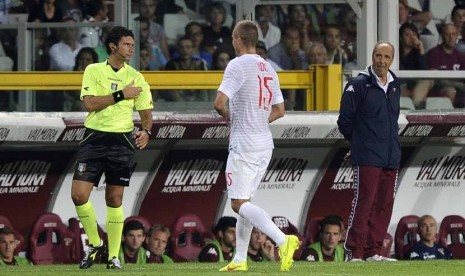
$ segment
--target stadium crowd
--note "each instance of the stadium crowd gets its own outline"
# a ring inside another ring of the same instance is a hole
[[[138,36],[139,56],[138,69],[150,71],[157,70],[223,70],[228,61],[236,57],[231,42],[231,32],[235,23],[235,1],[205,0],[199,4],[194,1],[152,0],[132,0],[131,8],[140,29],[135,31]],[[259,30],[259,39],[263,42],[262,47],[268,57],[280,70],[307,69],[310,64],[341,64],[346,70],[361,69],[357,65],[357,30],[356,15],[348,4],[280,4],[276,5],[257,5],[255,11],[255,21]],[[399,26],[400,70],[465,70],[465,43],[462,38],[464,4],[458,0],[448,16],[437,21],[427,1],[409,0],[399,0]],[[33,70],[42,71],[54,70],[71,71],[75,64],[75,59],[82,47],[91,47],[97,53],[98,61],[106,60],[107,54],[102,44],[108,27],[90,27],[76,28],[34,28],[34,39]],[[114,22],[113,2],[105,0],[32,0],[28,1],[6,1],[7,5],[0,10],[0,22],[6,25],[13,14],[28,14],[27,22]],[[402,88],[402,95],[411,98],[416,109],[424,109],[426,97],[448,97],[455,108],[464,108],[465,83],[457,80],[422,80],[405,79]],[[54,93],[50,96],[44,91],[37,106],[37,111],[81,111],[83,106],[70,100],[69,93]],[[16,32],[12,31],[2,31],[0,37],[0,48],[1,70],[17,70]],[[153,92],[155,100],[166,101],[211,101],[215,91],[172,90]],[[292,90],[284,90],[287,110],[304,110],[303,94]],[[9,109],[4,102],[2,109]],[[49,97],[59,97],[51,101]],[[223,64],[217,64],[220,58]]]

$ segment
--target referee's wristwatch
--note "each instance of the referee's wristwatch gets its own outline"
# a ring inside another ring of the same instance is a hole
[[[149,136],[150,138],[152,135],[151,129],[144,129]]]

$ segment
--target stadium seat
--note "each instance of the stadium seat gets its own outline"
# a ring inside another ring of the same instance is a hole
[[[89,243],[88,238],[78,218],[73,217],[68,220],[68,228],[72,233],[75,238],[74,249],[74,254],[76,257],[76,261],[78,262],[84,257],[84,253]],[[100,237],[103,241],[106,246],[107,244],[107,236],[103,229],[98,225],[98,232]],[[103,262],[104,257],[94,262],[98,263]]]
[[[446,109],[454,109],[454,107],[452,101],[447,97],[427,97],[426,100],[425,105],[425,109],[429,110]]]
[[[199,254],[205,243],[205,238],[208,234],[200,218],[194,214],[182,214],[176,219],[171,228],[171,235],[172,257],[175,262],[180,262],[193,261],[197,260]]]
[[[168,13],[163,16],[163,24],[166,36],[170,45],[176,45],[177,39],[183,35],[184,35],[184,29],[186,25],[190,22],[190,20],[187,15],[179,13],[174,14],[170,13]]]
[[[381,250],[381,256],[390,258],[391,256],[391,249],[393,242],[393,237],[388,233],[387,232],[383,241],[383,245]]]
[[[403,110],[414,110],[416,109],[411,98],[409,97],[400,97],[400,109]]]
[[[35,265],[40,264],[65,264],[76,263],[77,258],[74,250],[75,246],[76,240],[73,234],[61,220],[59,216],[53,213],[44,213],[37,218],[32,228],[29,241],[28,256],[29,258]]]
[[[462,216],[456,215],[449,215],[444,217],[440,225],[439,234],[438,238],[440,243],[448,247],[452,254],[455,259],[465,259],[465,220]]]
[[[150,229],[151,225],[150,221],[146,218],[142,216],[134,215],[132,216],[130,216],[125,219],[124,223],[127,223],[128,221],[135,220],[141,223],[144,227],[146,233],[148,233]]]
[[[288,235],[292,234],[298,237],[301,243],[301,244],[298,250],[296,250],[294,254],[294,258],[295,260],[299,260],[301,255],[304,248],[303,244],[304,240],[303,236],[299,233],[297,228],[291,223],[289,221],[286,217],[280,216],[274,216],[273,215],[272,220],[281,230],[284,234]]]
[[[419,217],[415,215],[407,215],[400,219],[395,232],[394,242],[395,248],[395,257],[400,260],[409,259],[409,253],[415,244],[419,239],[417,231],[418,226],[417,222],[418,222]]]
[[[16,256],[20,253],[19,252],[23,251],[24,247],[24,237],[16,230],[15,229],[7,217],[0,215],[0,229],[3,228],[7,227],[11,229],[15,234],[16,239],[19,243],[14,252],[15,257]]]

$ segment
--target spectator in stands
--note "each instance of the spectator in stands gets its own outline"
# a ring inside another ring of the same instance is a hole
[[[147,250],[147,263],[173,263],[173,260],[166,254],[166,250],[169,240],[171,233],[168,227],[158,224],[154,224],[150,229],[145,241],[145,243]]]
[[[345,244],[348,260],[359,261],[364,259],[368,261],[392,261],[393,259],[381,256],[383,241],[391,218],[401,154],[400,144],[398,134],[398,120],[400,112],[400,84],[396,76],[389,69],[393,62],[395,49],[393,45],[388,42],[378,42],[372,52],[372,65],[353,79],[345,86],[341,101],[341,105],[337,124],[341,133],[350,143],[350,150],[345,159],[351,158],[354,174],[354,195]]]
[[[184,36],[179,39],[177,43],[177,48],[180,54],[179,58],[176,58],[169,60],[165,67],[165,70],[189,70],[204,71],[208,70],[207,65],[205,61],[194,56],[192,51],[193,47],[193,43],[191,37]],[[168,101],[206,101],[209,99],[207,90],[185,90],[174,90],[167,93],[160,93],[161,97]]]
[[[283,69],[276,63],[270,59],[268,57],[268,53],[267,48],[264,42],[259,40],[256,45],[256,51],[258,55],[259,55],[268,62],[272,66],[275,71],[282,71]]]
[[[300,37],[300,48],[306,50],[310,45],[312,41],[310,40],[309,35],[310,19],[309,21],[307,10],[305,5],[299,4],[294,5],[288,5],[288,14],[289,18],[288,25],[293,25],[298,29]]]
[[[272,23],[271,21],[273,14],[275,8],[271,5],[257,5],[255,9],[256,19],[256,23],[258,28],[258,32],[259,40],[264,42],[267,49],[268,49],[279,43],[281,38],[281,32],[280,28]]]
[[[119,259],[122,264],[130,264],[128,263],[137,264],[145,264],[147,261],[147,254],[145,249],[143,246],[145,239],[145,229],[143,225],[139,221],[135,220],[130,220],[124,224],[122,238],[122,242],[119,253]]]
[[[465,70],[465,55],[460,54],[456,48],[457,44],[457,30],[454,24],[448,23],[443,25],[441,34],[442,38],[442,43],[434,48],[427,52],[428,64],[429,69],[436,70]],[[454,105],[456,107],[464,107],[463,96],[465,92],[465,85],[462,81],[456,80],[448,80],[443,79],[436,81],[430,96],[437,96],[448,97]]]
[[[307,60],[305,54],[305,53],[301,47],[301,38],[298,28],[292,25],[288,25],[284,31],[280,42],[268,50],[268,54],[269,58],[278,64],[283,70],[302,70],[308,68]],[[291,89],[283,91],[285,99],[286,110],[299,110],[303,108],[303,100],[300,96],[304,94],[299,92],[299,97],[298,99],[296,90]]]
[[[253,227],[247,253],[248,260],[256,262],[269,261],[275,261],[275,246],[271,240],[269,240],[267,236],[257,228]]]
[[[159,43],[153,43],[156,39],[153,37],[151,37],[153,33],[150,30],[150,25],[158,23],[150,23],[149,19],[143,18],[139,18],[140,30],[140,43],[141,47],[148,48],[150,51],[150,61],[149,66],[147,70],[159,70],[163,69],[167,62],[166,56],[161,49]],[[162,28],[159,24],[160,28]],[[165,39],[166,41],[166,36]]]
[[[308,13],[309,25],[308,29],[308,33],[309,40],[313,42],[316,41],[323,42],[323,33],[325,29],[328,25],[333,25],[337,24],[337,7],[333,4],[310,4],[306,6]]]
[[[304,51],[301,47],[301,39],[298,28],[292,25],[288,25],[285,29],[281,38],[280,42],[268,50],[268,54],[270,59],[276,62],[279,66],[285,70],[299,70],[307,68],[307,64]]]
[[[32,9],[30,11],[28,18],[28,22],[42,22],[46,23],[51,22],[62,22],[64,18],[60,10],[57,6],[56,0],[40,0],[38,4]]]
[[[337,26],[333,25],[329,25],[324,29],[323,36],[323,43],[325,47],[326,51],[326,60],[325,64],[340,64],[344,66],[348,59],[347,55],[340,45],[341,43],[341,38],[340,31]]]
[[[169,60],[171,56],[170,52],[167,38],[163,26],[157,21],[158,17],[157,13],[160,0],[140,0],[139,5],[139,9],[140,15],[138,19],[141,21],[141,43],[143,41],[151,43],[154,51],[158,50],[162,52],[165,60]],[[142,23],[143,22],[149,22],[149,28],[147,29]],[[142,36],[142,32],[144,33]]]
[[[357,17],[355,13],[350,5],[344,5],[338,15],[338,18],[341,41],[340,42],[341,47],[347,55],[347,62],[345,65],[344,69],[356,69],[357,67]]]
[[[83,23],[94,22],[100,22],[98,23],[108,22],[108,8],[106,0],[94,0],[92,1],[88,1],[85,3],[86,17]],[[103,44],[103,32],[102,27],[98,26],[82,27],[81,26],[79,34],[79,42],[85,47],[90,47],[95,48]]]
[[[199,254],[198,258],[199,262],[218,262],[231,261],[235,250],[236,242],[236,225],[237,219],[233,217],[225,216],[219,219],[214,229],[215,239],[211,241],[204,246]]]
[[[26,265],[30,264],[26,258],[14,256],[14,252],[18,244],[18,240],[16,240],[15,234],[9,227],[0,228],[0,267],[4,265]]]
[[[152,59],[152,52],[151,45],[147,43],[141,43],[139,51],[140,52],[139,57],[140,57],[139,62],[140,62],[139,69],[141,71],[146,71],[151,70],[150,67],[150,63]]]
[[[228,52],[227,51],[219,50],[217,51],[216,51],[213,57],[213,70],[220,70],[224,71],[225,70],[227,65],[231,59]]]
[[[37,29],[33,32],[34,46],[34,57],[35,57],[33,70],[38,71],[46,71],[50,70],[50,59],[49,52],[51,47],[50,42],[47,38],[47,29]]]
[[[461,4],[457,4],[459,5],[455,5],[451,13],[451,19],[453,24],[456,28],[458,36],[456,37],[459,39],[463,38],[462,37],[462,29],[463,25],[465,22],[465,5]]]
[[[314,64],[326,64],[326,50],[325,46],[322,43],[316,42],[309,47],[307,56],[308,58],[308,63],[309,65]]]
[[[77,22],[81,22],[84,18],[84,4],[83,0],[57,0],[57,6],[63,16],[63,18],[70,18]],[[94,1],[88,1],[84,0],[87,3],[92,2]]]
[[[93,48],[89,47],[83,47],[79,52],[76,57],[74,66],[72,71],[78,71],[83,72],[88,65],[94,63],[98,63],[98,57],[96,53]],[[64,91],[63,111],[85,111],[85,107],[80,99],[80,91]]]
[[[418,219],[418,233],[420,237],[420,241],[417,242],[410,253],[410,260],[427,260],[452,259],[452,255],[449,249],[436,242],[437,232],[437,224],[435,219],[430,215],[424,215]]]
[[[60,41],[52,45],[49,52],[50,58],[50,69],[60,71],[72,71],[75,64],[75,59],[80,50],[82,46],[78,41],[78,28],[72,27],[60,29],[61,39]],[[68,23],[75,22],[72,20],[67,20]]]
[[[343,247],[340,243],[342,239],[344,231],[344,225],[341,218],[335,215],[331,215],[324,218],[320,223],[319,241],[312,244],[302,252],[301,260],[324,262],[334,261],[335,262],[343,262],[345,259],[345,252]]]
[[[195,21],[192,21],[185,26],[185,35],[191,38],[193,42],[193,56],[205,60],[210,70],[212,67],[212,59],[213,59],[212,55],[208,50],[204,49],[205,44],[206,46],[207,41],[204,37],[203,30],[203,26],[199,23]],[[209,37],[209,41],[212,41],[212,45],[214,46],[216,51],[216,46],[213,39]]]
[[[399,30],[399,69],[404,70],[428,70],[426,55],[422,40],[420,38],[416,26],[412,23],[403,23]],[[403,94],[401,95],[411,97],[416,109],[422,109],[425,105],[425,101],[430,89],[434,86],[434,81],[430,80],[424,80],[411,79],[404,81],[405,85],[401,86]]]
[[[436,26],[432,20],[432,14],[429,10],[429,5],[421,5],[420,1],[416,0],[399,0],[399,26],[405,23],[413,23],[417,28],[420,38],[423,42],[424,46],[426,52],[437,45],[439,38],[439,34],[437,30]],[[421,1],[424,3],[427,1]]]
[[[228,26],[223,25],[226,19],[226,11],[224,7],[221,3],[217,2],[211,4],[207,9],[206,13],[205,18],[208,24],[204,26],[203,31],[204,37],[213,39],[217,48],[221,48],[225,49],[229,51],[231,56],[234,54],[234,50],[232,49],[231,30]]]

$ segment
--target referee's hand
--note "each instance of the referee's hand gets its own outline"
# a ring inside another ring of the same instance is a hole
[[[137,131],[135,135],[135,142],[137,147],[142,150],[143,149],[147,146],[149,139],[150,138],[148,133],[144,130],[140,130],[142,131]]]

